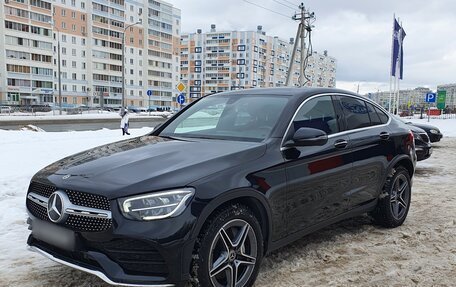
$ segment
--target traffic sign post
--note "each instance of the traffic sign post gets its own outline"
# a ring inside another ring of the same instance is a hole
[[[427,93],[425,97],[425,100],[428,104],[428,123],[430,120],[430,103],[435,103],[436,101],[436,93]]]
[[[184,104],[186,99],[185,98],[184,94],[182,92],[181,95],[180,93],[176,99],[177,103],[180,105],[180,109],[182,109],[182,105]]]
[[[149,117],[151,114],[151,98],[152,94],[153,94],[151,89],[148,89],[146,93],[149,98],[149,110],[148,108],[149,112]]]

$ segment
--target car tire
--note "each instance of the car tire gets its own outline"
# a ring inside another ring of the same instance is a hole
[[[410,207],[411,197],[411,179],[408,170],[401,166],[394,169],[393,170],[391,175],[387,179],[383,191],[376,208],[372,213],[372,215],[376,223],[387,228],[393,228],[402,225],[406,218]]]
[[[193,257],[192,272],[193,277],[191,281],[193,286],[252,286],[257,276],[263,255],[263,237],[260,225],[253,212],[247,207],[241,204],[236,203],[228,206],[222,209],[212,216],[205,225],[197,240]]]

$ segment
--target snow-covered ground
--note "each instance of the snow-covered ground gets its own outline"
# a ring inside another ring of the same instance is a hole
[[[110,119],[114,118],[116,119],[120,118],[119,112],[101,111],[91,110],[93,111],[85,111],[80,114],[67,115],[65,111],[60,116],[58,111],[52,112],[47,112],[27,113],[17,112],[9,114],[0,114],[0,121],[23,120],[28,120],[32,118],[37,121],[42,120],[56,120],[87,119]],[[157,118],[165,118],[172,114],[169,112],[159,112],[156,111],[148,113],[150,112],[129,113],[129,116],[135,118],[148,118],[152,117]]]
[[[346,221],[304,238],[287,247],[281,249],[265,258],[256,286],[317,286],[322,285],[355,286],[406,286],[410,285],[429,286],[439,285],[452,286],[456,280],[456,192],[454,186],[456,171],[456,120],[433,120],[429,123],[439,127],[445,136],[441,142],[436,144],[431,158],[418,164],[414,184],[412,206],[408,219],[400,228],[390,230],[372,226],[368,218],[363,217]],[[41,168],[63,157],[99,145],[124,139],[119,130],[51,133],[26,131],[0,131],[0,286],[107,286],[102,281],[94,276],[60,265],[26,250],[26,239],[29,233],[26,222],[25,195],[31,177]],[[150,128],[132,129],[130,138],[151,132]]]

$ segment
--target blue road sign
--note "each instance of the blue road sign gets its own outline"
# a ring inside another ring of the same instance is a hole
[[[176,99],[177,103],[181,105],[185,103],[185,96],[183,94],[179,94],[177,98]]]
[[[436,101],[436,93],[427,93],[425,97],[425,101],[429,103],[435,103]]]
[[[152,90],[148,89],[150,90],[147,90],[147,96],[150,96],[148,97],[152,96]]]

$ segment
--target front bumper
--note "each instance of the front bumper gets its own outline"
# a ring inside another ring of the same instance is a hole
[[[125,286],[182,286],[190,279],[189,275],[194,242],[189,235],[193,226],[194,218],[188,208],[181,216],[173,218],[151,222],[143,222],[128,220],[121,216],[118,210],[113,212],[113,224],[110,229],[102,232],[84,232],[74,231],[74,243],[71,248],[58,247],[50,240],[43,239],[38,231],[35,235],[33,229],[34,221],[40,221],[34,225],[51,224],[62,230],[62,235],[70,229],[60,225],[42,221],[29,212],[32,233],[29,237],[27,243],[30,249],[39,253],[54,261],[97,276],[109,284]],[[58,231],[51,236],[58,237]]]
[[[440,133],[437,134],[429,133],[429,137],[431,142],[439,142],[443,136],[443,135],[444,134]]]
[[[417,161],[421,161],[426,159],[430,157],[432,154],[433,150],[430,144],[425,144],[427,145],[420,146],[416,146],[416,149]]]
[[[32,245],[27,248],[31,251],[36,252],[58,263],[71,267],[75,269],[95,275],[100,278],[107,283],[111,285],[120,286],[139,286],[162,287],[167,287],[176,286],[173,284],[156,284],[152,285],[136,284],[132,284],[117,282],[113,281],[109,278],[102,272],[98,270],[72,263],[68,260],[63,260],[40,248]]]

